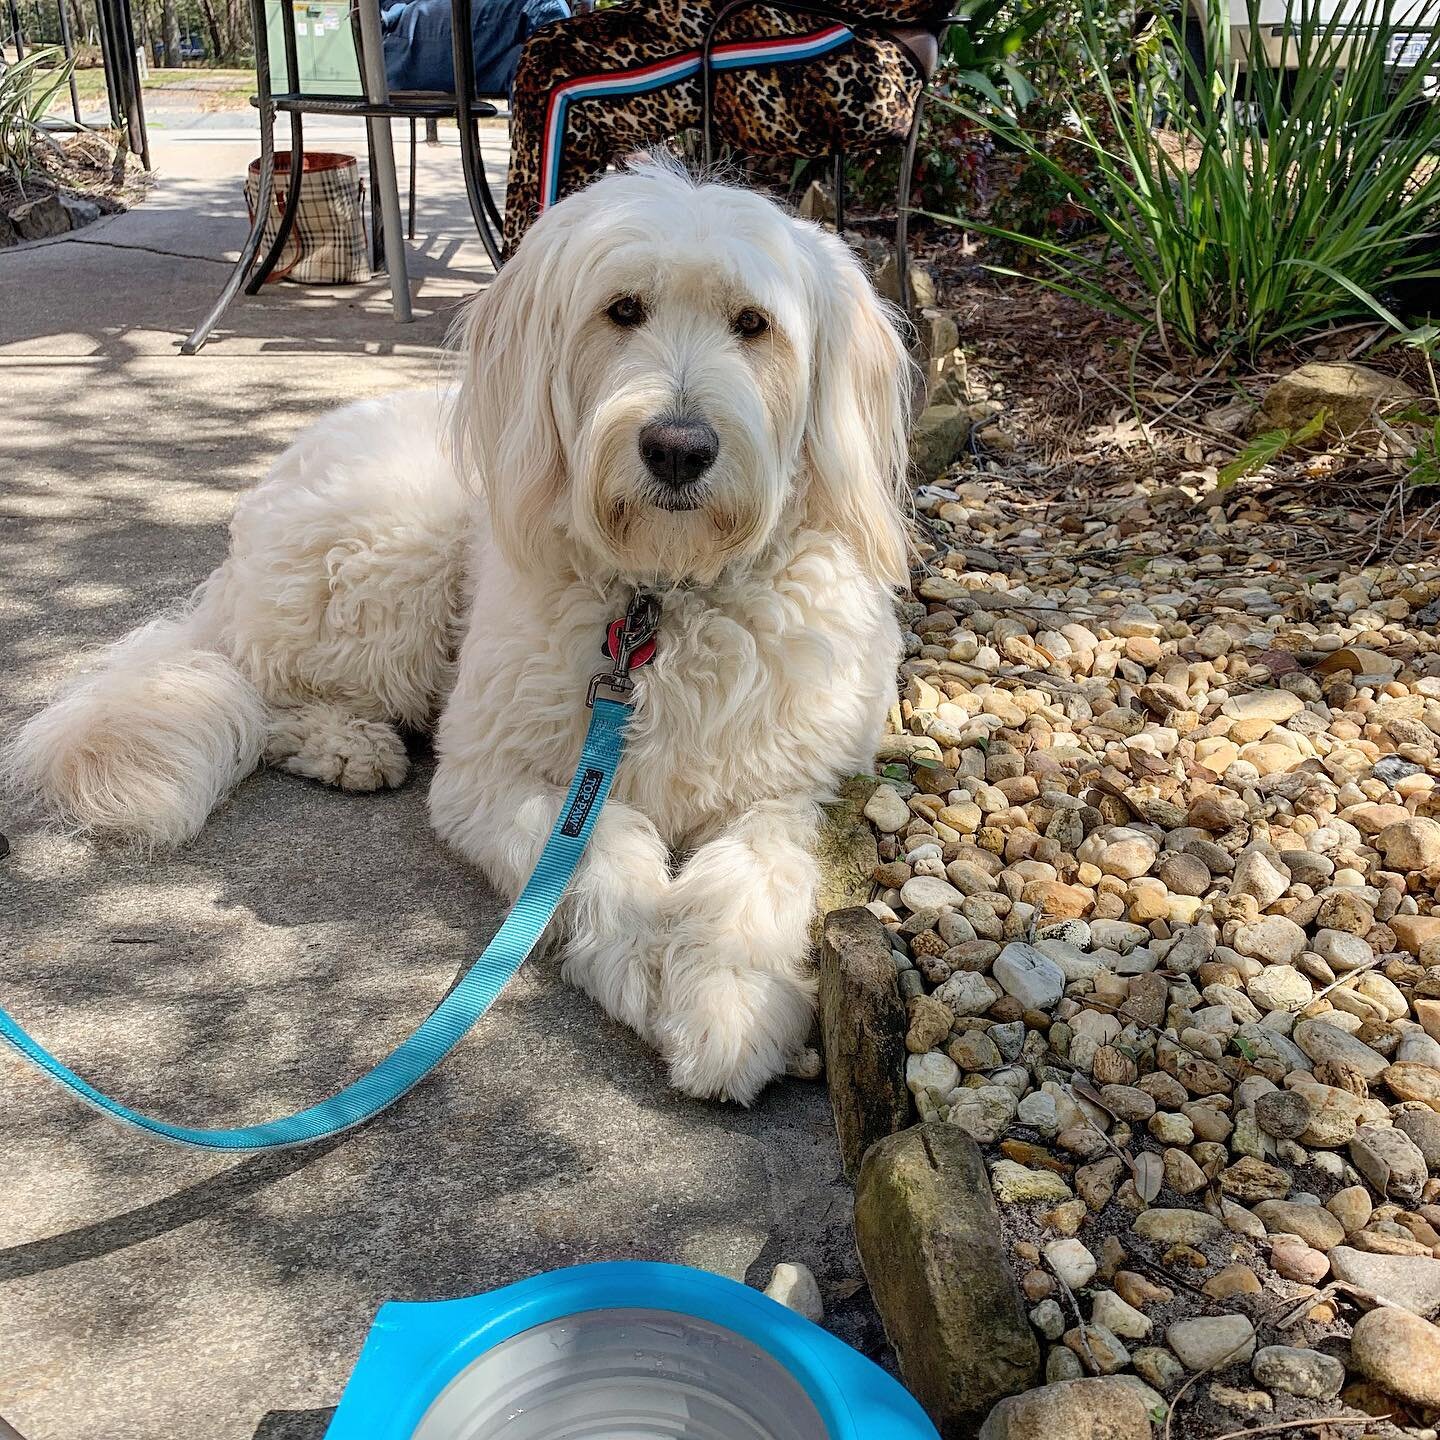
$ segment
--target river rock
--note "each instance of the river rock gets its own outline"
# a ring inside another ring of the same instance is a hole
[[[1345,1381],[1345,1369],[1340,1360],[1313,1350],[1272,1344],[1258,1350],[1252,1359],[1251,1370],[1256,1382],[1269,1390],[1311,1399],[1328,1400],[1338,1395]]]
[[[1354,1165],[1381,1193],[1410,1204],[1418,1203],[1428,1175],[1425,1159],[1420,1149],[1408,1135],[1396,1128],[1368,1125],[1358,1128],[1350,1143],[1349,1152]]]
[[[1140,1386],[1126,1381],[1130,1377],[1115,1376],[1066,1380],[1000,1401],[991,1412],[978,1432],[977,1440],[1116,1440],[1151,1440],[1151,1425],[1147,1402]]]
[[[1357,1071],[1367,1080],[1377,1079],[1388,1067],[1388,1061],[1372,1049],[1337,1026],[1321,1020],[1303,1020],[1296,1024],[1293,1033],[1294,1040],[1313,1062],[1339,1063]]]
[[[855,1212],[856,1243],[874,1301],[899,1358],[904,1383],[943,1430],[957,1432],[979,1425],[1000,1398],[1034,1385],[1041,1369],[1039,1348],[1014,1279],[982,1155],[977,1145],[953,1127],[931,1122],[878,1141],[865,1155],[856,1187]]]
[[[1206,1316],[1175,1322],[1166,1332],[1166,1342],[1187,1369],[1193,1372],[1250,1361],[1255,1349],[1255,1332],[1251,1321],[1243,1315]]]
[[[1327,1252],[1343,1242],[1345,1234],[1341,1224],[1324,1206],[1303,1204],[1280,1200],[1266,1200],[1255,1205],[1254,1212],[1261,1220],[1269,1234],[1293,1234],[1318,1251]]]
[[[1142,1212],[1132,1223],[1132,1231],[1143,1238],[1165,1244],[1199,1244],[1221,1232],[1223,1227],[1220,1220],[1204,1211],[1183,1209],[1156,1208]]]
[[[1427,1407],[1440,1407],[1440,1330],[1417,1316],[1393,1307],[1379,1307],[1361,1317],[1355,1326],[1351,1342],[1352,1361],[1356,1369],[1387,1391],[1409,1402]]]
[[[1440,1309],[1440,1259],[1373,1254],[1342,1245],[1334,1248],[1329,1256],[1334,1277],[1376,1295],[1417,1315],[1430,1316]]]
[[[1051,1008],[1064,994],[1066,981],[1064,972],[1057,964],[1031,945],[1013,942],[1004,948],[994,962],[992,974],[995,980],[1027,1009],[1044,1010]]]

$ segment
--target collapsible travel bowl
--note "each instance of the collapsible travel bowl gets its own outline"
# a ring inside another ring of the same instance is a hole
[[[380,1308],[325,1440],[883,1440],[938,1440],[937,1432],[913,1398],[882,1370],[824,1330],[752,1289],[719,1276],[663,1263],[614,1262],[557,1270],[477,1297],[430,1303],[389,1303]]]

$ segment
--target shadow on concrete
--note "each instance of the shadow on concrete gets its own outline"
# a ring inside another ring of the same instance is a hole
[[[333,1408],[313,1409],[301,1411],[273,1411],[264,1416],[254,1434],[253,1440],[322,1440],[335,1412]]]

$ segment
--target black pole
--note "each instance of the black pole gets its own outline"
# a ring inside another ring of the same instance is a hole
[[[130,103],[127,109],[127,121],[130,133],[132,150],[140,155],[144,169],[148,171],[152,169],[144,111],[142,88],[136,51],[137,49],[130,0],[115,0],[119,21],[119,28],[124,47],[123,62],[130,92]]]
[[[23,30],[17,0],[9,0],[9,7],[17,60],[23,60],[25,56]]]
[[[111,17],[106,0],[95,0],[98,35],[102,58],[102,72],[105,82],[111,129],[122,129],[123,106],[117,81],[117,64],[116,47],[112,30]]]
[[[57,0],[62,45],[67,61],[70,65],[69,84],[73,116],[77,125],[82,124],[82,120],[74,69],[74,48],[67,10],[67,0]]]
[[[272,202],[274,170],[273,136],[275,107],[271,78],[264,0],[251,0],[251,18],[255,49],[257,93],[255,101],[260,121],[260,162],[256,207],[249,232],[235,266],[215,303],[180,347],[182,354],[192,355],[198,352],[239,291],[258,253],[266,217]]]

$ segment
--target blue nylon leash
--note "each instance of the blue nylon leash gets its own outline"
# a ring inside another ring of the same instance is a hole
[[[442,1062],[488,1010],[537,944],[575,874],[621,761],[632,685],[628,672],[653,636],[659,610],[653,598],[639,591],[611,645],[616,667],[593,677],[587,699],[592,713],[576,773],[535,869],[499,930],[456,986],[406,1040],[366,1074],[324,1101],[287,1117],[255,1125],[213,1129],[179,1126],[145,1115],[100,1092],[41,1046],[1,1007],[0,1037],[80,1098],[117,1119],[171,1141],[200,1148],[231,1152],[267,1151],[313,1143],[362,1124],[398,1100]]]

